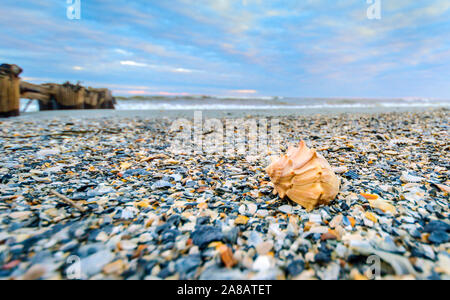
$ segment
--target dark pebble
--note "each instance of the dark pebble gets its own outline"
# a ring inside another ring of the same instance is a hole
[[[424,227],[424,231],[428,233],[433,233],[431,232],[439,231],[450,232],[450,225],[442,221],[431,221]]]
[[[190,255],[190,256],[183,258],[179,259],[176,263],[175,267],[177,272],[181,275],[192,272],[194,270],[198,268],[202,263],[201,256],[199,255]]]
[[[331,262],[331,257],[330,253],[326,252],[319,252],[315,257],[315,262],[321,264],[325,264]]]
[[[296,276],[303,272],[305,265],[304,261],[300,260],[296,260],[289,265],[286,270],[289,275],[294,277],[295,276]]]
[[[159,274],[158,273],[158,277],[165,279],[166,278],[173,275],[175,273],[171,272],[168,268],[164,268],[166,269],[161,270]]]
[[[193,240],[193,243],[201,248],[204,248],[208,246],[211,242],[216,241],[221,241],[225,238],[220,228],[212,226],[197,226],[195,231],[193,232],[191,236]]]
[[[224,235],[225,240],[231,244],[236,244],[238,238],[239,232],[239,228],[237,227],[233,227],[233,228],[226,232]]]
[[[430,241],[435,244],[440,244],[447,243],[449,240],[449,236],[446,232],[442,231],[435,231],[434,233],[433,231],[429,237],[429,241]]]

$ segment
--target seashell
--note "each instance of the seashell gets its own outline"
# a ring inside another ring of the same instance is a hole
[[[289,148],[287,154],[273,160],[272,163],[266,170],[275,188],[274,194],[278,194],[281,199],[286,196],[309,211],[322,204],[327,204],[333,200],[339,192],[340,184],[340,180],[333,171],[326,159],[314,150],[307,147],[304,141],[301,141],[298,148]]]

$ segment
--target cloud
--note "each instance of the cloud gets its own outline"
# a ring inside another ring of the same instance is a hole
[[[117,48],[119,49],[114,49],[115,52],[122,55],[127,56],[132,56],[133,54],[134,53],[121,49]]]
[[[120,64],[123,65],[127,66],[142,67],[149,67],[149,65],[144,63],[140,63],[133,61],[121,61]]]
[[[162,65],[156,65],[144,63],[142,63],[134,61],[128,61],[120,61],[120,64],[124,66],[138,67],[141,68],[148,68],[156,70],[163,72],[184,73],[188,73],[203,72],[200,70],[196,70],[177,67],[174,67]]]
[[[304,0],[269,1],[255,0],[183,0],[161,1],[92,0],[83,2],[82,20],[76,21],[67,20],[65,16],[65,1],[22,1],[2,0],[0,10],[9,12],[0,18],[0,55],[4,61],[21,64],[26,78],[48,78],[52,81],[81,80],[90,84],[117,86],[116,91],[135,91],[176,93],[183,91],[195,94],[226,94],[231,92],[244,95],[292,95],[332,96],[338,93],[350,96],[372,96],[391,94],[410,93],[412,83],[417,93],[444,95],[450,94],[450,86],[442,83],[450,74],[450,2],[446,0],[417,1],[409,0],[382,0],[382,20],[368,21],[366,13],[368,6],[365,0]]]
[[[232,90],[229,92],[233,93],[240,94],[255,94],[258,92],[255,90]]]

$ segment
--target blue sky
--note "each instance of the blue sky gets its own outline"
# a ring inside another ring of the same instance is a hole
[[[197,94],[259,96],[342,97],[413,97],[450,98],[450,0],[381,0],[381,20],[368,20],[367,15],[367,0],[152,0],[145,1],[113,0],[81,0],[81,20],[69,20],[66,15],[67,0],[1,0],[0,5],[0,62],[16,63],[24,69],[23,78],[32,82],[47,82],[80,81],[84,84],[111,88],[117,94],[128,95],[151,94]]]

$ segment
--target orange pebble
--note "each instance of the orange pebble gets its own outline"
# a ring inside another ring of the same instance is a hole
[[[208,208],[208,204],[205,202],[199,204],[196,206],[200,209],[207,209]]]
[[[366,212],[365,217],[374,223],[378,223],[376,222],[378,221],[376,216],[374,214],[370,212]]]
[[[304,231],[306,232],[310,230],[311,228],[315,223],[311,222],[307,222],[304,227]]]
[[[376,200],[380,197],[377,195],[373,194],[361,193],[361,197],[362,196],[368,200]]]
[[[348,217],[348,219],[350,222],[352,227],[354,227],[356,224],[356,220],[352,217]]]
[[[221,260],[224,265],[228,268],[232,268],[233,267],[237,264],[237,260],[234,258],[233,253],[231,248],[230,248],[226,245],[222,245],[218,247],[218,251],[220,254]]]

